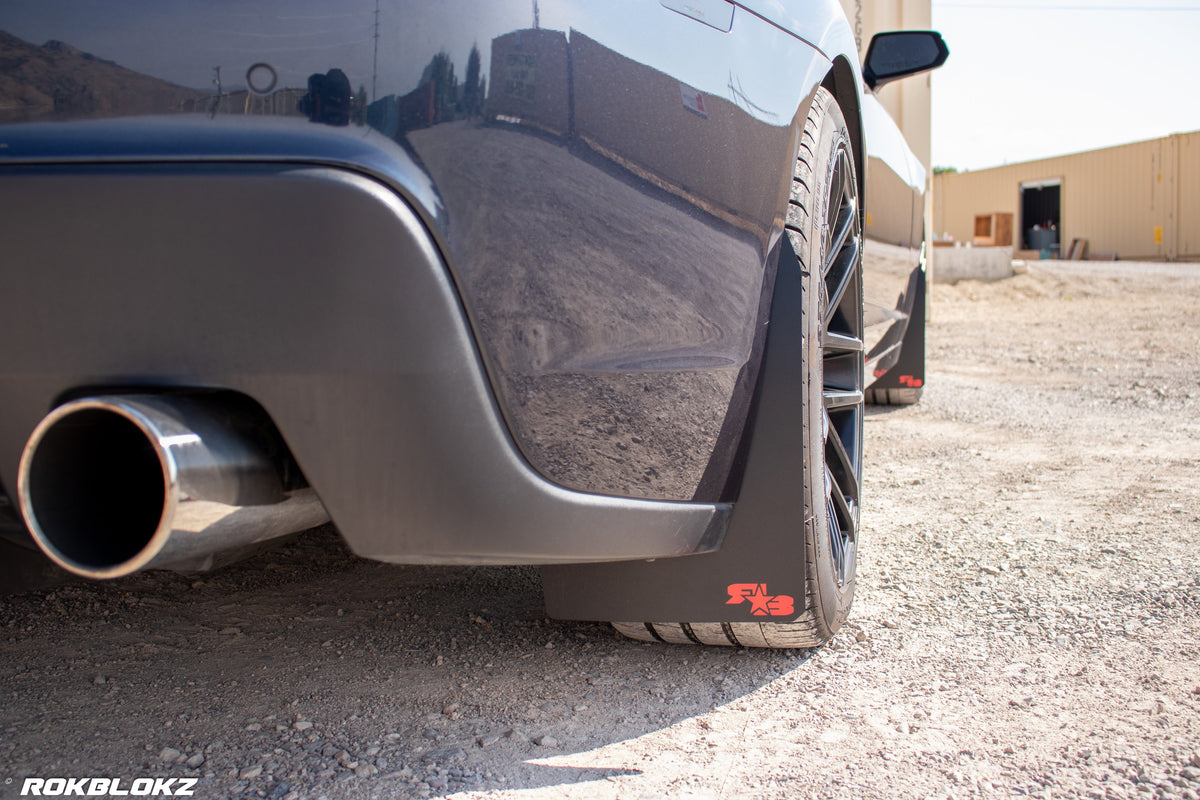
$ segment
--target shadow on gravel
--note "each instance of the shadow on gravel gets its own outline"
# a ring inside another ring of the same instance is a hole
[[[0,759],[10,776],[197,777],[196,796],[318,797],[440,796],[466,790],[548,787],[639,774],[602,750],[680,723],[695,727],[695,739],[706,740],[705,714],[755,691],[807,661],[807,653],[641,644],[620,638],[608,625],[549,621],[544,616],[536,568],[401,568],[355,558],[327,527],[304,535],[247,561],[209,574],[148,573],[112,582],[78,584],[0,598],[0,697]]]
[[[864,406],[864,412],[866,417],[885,417],[898,412],[911,408],[911,406],[901,405],[882,405],[868,404]]]

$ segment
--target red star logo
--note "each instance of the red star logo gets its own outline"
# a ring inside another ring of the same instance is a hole
[[[750,602],[752,616],[792,616],[795,612],[795,606],[794,597],[789,595],[771,595],[767,593],[767,585],[763,583],[738,583],[728,585],[727,590],[729,598],[726,602],[727,605],[738,605],[746,601]]]
[[[764,584],[758,584],[755,588],[754,592],[747,596],[751,604],[751,613],[756,616],[766,616],[770,615],[769,603],[774,597],[766,593]]]

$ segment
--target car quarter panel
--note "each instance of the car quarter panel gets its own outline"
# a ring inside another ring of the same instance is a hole
[[[853,33],[846,23],[840,3],[836,0],[737,0],[737,5],[804,40],[831,60],[840,55],[850,58],[856,64],[856,46]]]
[[[0,179],[37,165],[189,162],[331,164],[375,177],[414,207],[435,243],[470,324],[498,407],[521,454],[542,476],[574,490],[631,497],[712,502],[727,499],[734,460],[752,398],[773,253],[781,231],[792,161],[809,100],[849,32],[827,22],[830,3],[803,4],[785,21],[737,6],[728,32],[661,4],[628,0],[601,4],[563,0],[417,3],[383,0],[340,4],[301,1],[182,4],[48,0],[0,9],[0,46],[24,65],[9,74],[17,88],[0,109]],[[194,263],[166,248],[122,273],[134,302],[118,323],[142,349],[135,369],[106,361],[103,336],[93,338],[37,397],[42,404],[87,385],[221,385],[238,373],[242,391],[258,384],[243,366],[197,363],[171,351],[143,308],[179,303],[163,276]],[[244,208],[258,226],[311,244],[343,230],[319,219],[290,220],[268,207]],[[318,331],[349,326],[354,311],[332,295],[303,296]],[[372,367],[355,368],[363,343],[335,337],[322,344],[306,339],[295,347],[344,346],[343,385],[377,379]],[[223,234],[198,215],[177,220],[179,249]],[[62,267],[61,281],[73,293],[98,278],[82,262]],[[244,344],[271,373],[268,339],[247,328]],[[354,251],[347,242],[327,253],[326,270],[345,270]],[[313,448],[304,466],[323,498],[321,454]],[[369,413],[385,415],[392,404],[426,399],[382,393]],[[4,384],[17,393],[35,366],[9,367]],[[6,486],[15,484],[10,441],[0,475]],[[781,28],[802,20],[820,34],[792,36]],[[20,341],[38,334],[36,319],[10,334]],[[290,442],[306,435],[275,419]],[[261,267],[244,255],[239,269],[252,273]],[[390,335],[420,336],[398,322]],[[376,446],[360,436],[350,448]]]

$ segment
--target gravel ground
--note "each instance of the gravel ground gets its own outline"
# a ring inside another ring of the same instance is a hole
[[[644,645],[620,639],[606,625],[548,622],[541,613],[536,570],[398,568],[355,559],[324,529],[240,564],[198,577],[155,572],[105,584],[75,584],[0,598],[0,792],[15,798],[25,777],[195,778],[197,797],[730,798],[1200,797],[1200,574],[1196,558],[1200,516],[1197,418],[1200,266],[1037,264],[1006,282],[935,287],[928,387],[920,406],[869,412],[867,502],[857,608],[831,645],[808,653]]]

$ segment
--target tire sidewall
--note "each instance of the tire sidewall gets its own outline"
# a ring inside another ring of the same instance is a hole
[[[816,144],[813,174],[815,180],[808,241],[803,282],[805,324],[804,329],[804,395],[801,400],[807,430],[804,440],[805,451],[804,510],[806,545],[811,555],[808,563],[815,573],[810,576],[809,600],[814,604],[817,616],[831,635],[838,630],[848,616],[854,596],[857,546],[845,581],[840,586],[830,538],[826,507],[825,466],[825,441],[823,433],[823,372],[821,338],[823,260],[831,233],[827,224],[838,152],[843,148],[852,156],[853,150],[845,120],[834,98],[821,88],[817,100],[825,104]],[[851,156],[849,162],[853,170],[854,161]]]

